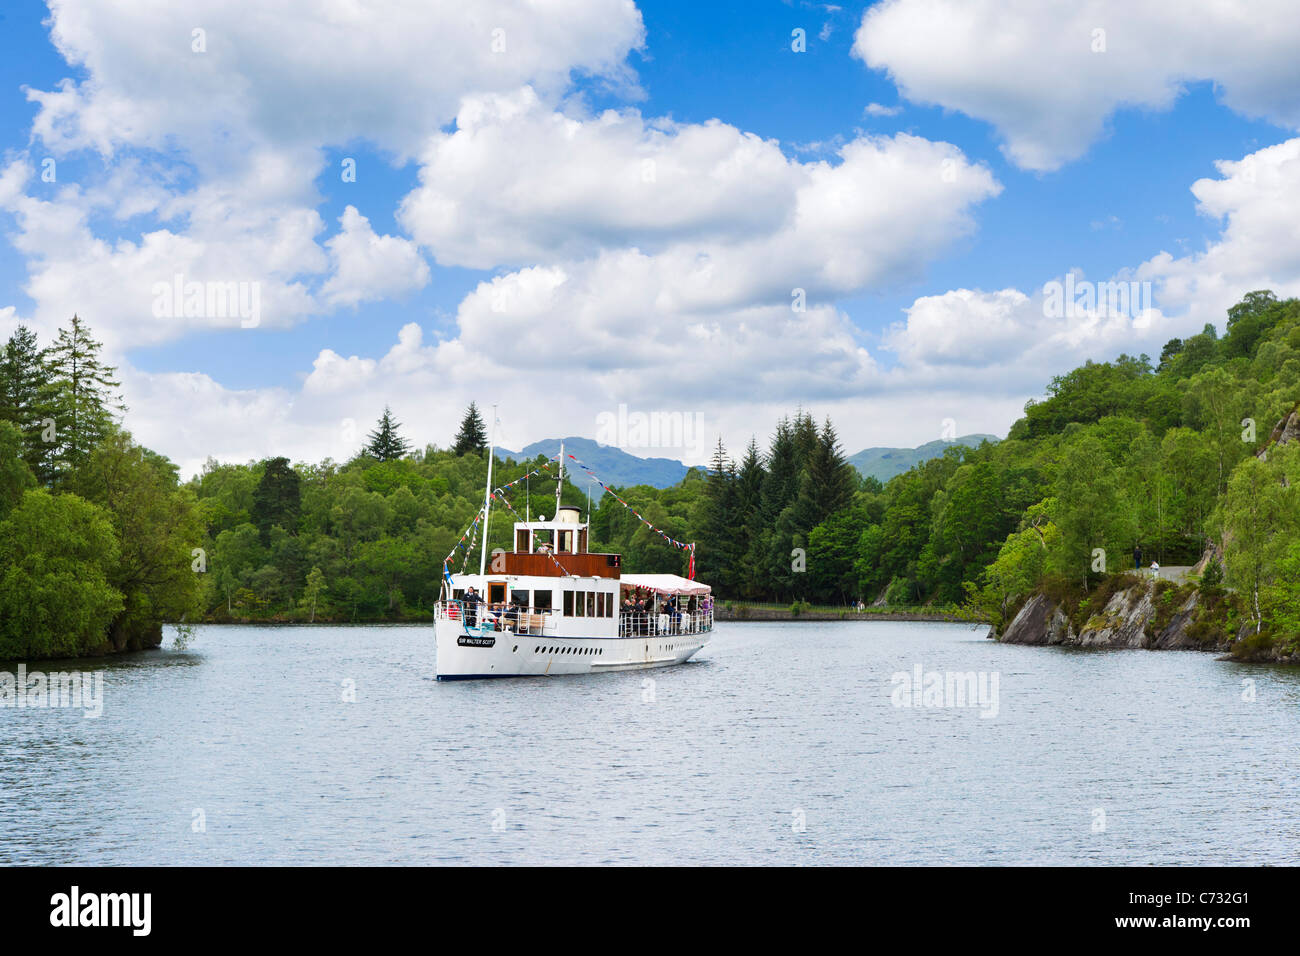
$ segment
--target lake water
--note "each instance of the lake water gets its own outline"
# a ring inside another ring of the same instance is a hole
[[[437,683],[431,629],[418,627],[200,628],[188,651],[154,651],[82,666],[105,669],[103,716],[87,720],[78,709],[0,709],[0,863],[151,864],[709,863],[714,864],[1295,864],[1300,857],[1300,671],[1226,663],[1196,652],[1092,652],[997,645],[966,625],[876,622],[722,624],[698,659],[680,668],[565,678]],[[980,671],[998,681],[996,706],[896,706],[892,675]]]

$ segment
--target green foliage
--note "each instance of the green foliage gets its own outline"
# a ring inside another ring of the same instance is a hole
[[[404,457],[409,453],[409,443],[401,437],[398,431],[400,424],[393,420],[389,407],[385,406],[383,414],[376,427],[368,436],[367,443],[363,453],[381,462],[395,461]]]
[[[0,659],[30,659],[46,657],[71,657],[101,651],[107,643],[109,626],[123,608],[123,595],[109,582],[119,563],[119,549],[109,515],[102,509],[72,494],[53,495],[44,489],[28,490],[0,525]]]
[[[114,368],[104,364],[100,357],[101,344],[93,338],[87,325],[75,314],[66,328],[60,329],[56,341],[45,353],[44,360],[51,387],[53,416],[57,426],[53,455],[54,460],[52,477],[56,479],[81,465],[95,448],[114,428],[114,414],[125,410],[117,391],[119,383],[113,378]]]
[[[252,495],[251,518],[258,529],[264,544],[268,542],[273,528],[277,527],[296,534],[301,507],[300,476],[291,468],[287,458],[277,457],[265,462],[263,473]]]
[[[32,473],[23,459],[24,443],[24,435],[18,427],[10,422],[0,420],[0,518],[4,517],[20,500],[24,492],[35,486],[36,482]]]
[[[0,628],[6,654],[30,656],[73,655],[158,646],[163,621],[183,621],[198,608],[202,588],[193,557],[204,536],[202,518],[191,493],[178,487],[176,468],[166,459],[135,444],[113,422],[120,407],[112,372],[99,358],[101,347],[76,315],[49,349],[41,350],[29,330],[19,328],[5,345],[0,361],[0,513],[7,537],[0,547],[0,572],[4,593],[0,600]],[[214,519],[231,520],[231,516],[213,512]]]
[[[204,530],[191,490],[179,488],[175,466],[166,459],[134,443],[128,434],[114,430],[92,450],[83,465],[66,480],[69,489],[106,510],[119,546],[119,559],[108,579],[123,596],[123,609],[113,620],[108,637],[114,650],[157,646],[161,641],[161,622],[184,620],[198,610],[201,587],[200,574],[194,567],[194,551],[203,540]]]
[[[471,402],[462,421],[460,428],[454,440],[452,450],[458,457],[471,453],[480,455],[487,451],[489,438],[486,427],[474,402]]]

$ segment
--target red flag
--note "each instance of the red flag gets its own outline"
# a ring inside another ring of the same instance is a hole
[[[690,551],[687,579],[694,580],[695,574],[695,548],[692,544]]]

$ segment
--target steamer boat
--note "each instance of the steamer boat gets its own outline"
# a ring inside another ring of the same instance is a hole
[[[505,501],[501,489],[492,493],[491,456],[482,517],[483,542],[478,574],[452,574],[444,562],[443,594],[435,609],[438,680],[593,673],[668,666],[686,661],[708,643],[714,622],[711,588],[695,580],[673,574],[625,574],[619,554],[588,552],[588,526],[579,508],[560,504],[565,455],[561,446],[554,518],[514,522],[513,551],[487,552],[488,521],[493,500]],[[695,546],[672,542],[690,551],[692,577]]]

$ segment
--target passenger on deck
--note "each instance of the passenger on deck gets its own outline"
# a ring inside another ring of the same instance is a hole
[[[663,606],[663,610],[670,616],[672,629],[675,633],[679,630],[681,625],[682,615],[678,608],[676,596],[670,596]]]
[[[464,597],[465,611],[465,622],[467,626],[474,626],[477,624],[479,613],[478,605],[482,603],[482,599],[477,593],[475,589],[471,585],[468,589]]]

